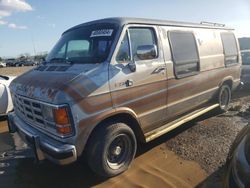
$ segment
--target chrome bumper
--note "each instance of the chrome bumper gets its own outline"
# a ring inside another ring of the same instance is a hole
[[[54,140],[45,135],[40,134],[39,132],[30,126],[23,122],[20,118],[15,115],[15,113],[9,113],[8,116],[8,121],[9,133],[13,133],[17,132],[22,139],[26,143],[33,148],[36,158],[40,161],[41,160],[47,159],[53,162],[58,164],[63,165],[69,164],[77,160],[77,155],[75,146],[73,145],[62,143]]]

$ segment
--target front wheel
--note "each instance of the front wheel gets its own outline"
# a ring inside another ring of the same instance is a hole
[[[135,136],[132,129],[124,123],[112,123],[105,125],[101,125],[91,136],[90,140],[87,146],[87,157],[88,163],[91,169],[96,173],[101,176],[106,177],[112,177],[117,175],[127,170],[134,157],[136,152],[137,144]]]
[[[231,88],[227,85],[222,85],[219,91],[218,99],[219,107],[219,111],[222,113],[227,111],[229,107],[229,105],[231,98]]]

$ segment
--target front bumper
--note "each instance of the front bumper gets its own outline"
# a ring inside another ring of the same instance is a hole
[[[18,117],[17,117],[15,113],[9,113],[8,117],[8,121],[9,133],[13,133],[17,132],[22,139],[26,143],[33,148],[35,155],[38,160],[42,160],[47,159],[57,164],[64,165],[69,164],[77,160],[77,154],[75,146],[70,144],[62,143],[50,138],[47,136],[40,133],[35,129],[30,126],[24,122]]]

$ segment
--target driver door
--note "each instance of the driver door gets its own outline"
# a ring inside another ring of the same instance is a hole
[[[113,104],[115,108],[125,108],[132,111],[136,114],[140,121],[143,131],[147,132],[159,126],[164,119],[166,115],[167,86],[166,65],[164,61],[162,49],[160,43],[157,27],[149,26],[138,26],[134,25],[124,29],[114,54],[113,59],[110,65],[109,72],[110,87]],[[156,52],[154,53],[148,53],[150,52]]]

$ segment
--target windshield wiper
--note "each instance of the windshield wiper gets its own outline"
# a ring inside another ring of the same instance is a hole
[[[61,62],[69,64],[73,64],[73,62],[65,59],[66,58],[53,58],[49,60],[50,63],[57,62],[61,63]]]

